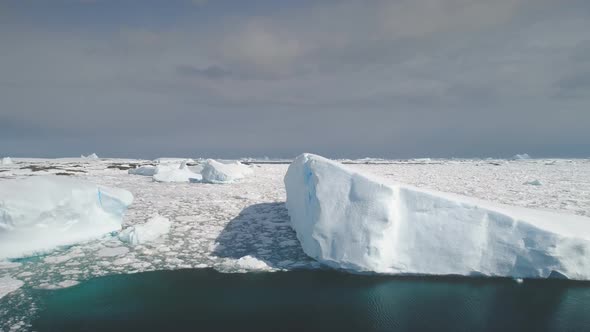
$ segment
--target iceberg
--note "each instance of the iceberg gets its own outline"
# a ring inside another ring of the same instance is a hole
[[[218,184],[231,183],[237,180],[242,179],[253,172],[251,168],[237,161],[223,163],[209,158],[204,164],[201,173],[203,182]]]
[[[178,165],[160,165],[156,167],[155,172],[153,176],[153,180],[157,182],[200,182],[202,178],[201,174],[194,173],[187,167],[186,162],[182,162],[182,164]]]
[[[0,165],[9,165],[13,164],[12,159],[9,157],[5,157],[1,159],[0,160]]]
[[[518,278],[543,278],[558,276],[582,280],[590,280],[590,218],[503,205],[463,196],[417,188],[364,175],[325,158],[310,154],[302,154],[291,164],[284,179],[287,195],[287,207],[292,226],[306,254],[322,263],[332,267],[359,272],[371,272],[392,274],[500,276]]]
[[[22,179],[3,180],[0,184],[0,259],[23,257],[51,250],[57,247],[98,238],[104,235],[121,229],[122,218],[124,213],[133,200],[133,195],[125,190],[100,186],[80,180],[55,176],[41,176]]]
[[[528,160],[532,158],[527,154],[526,153],[524,154],[517,154],[512,157],[513,160]]]
[[[147,165],[149,166],[141,166],[134,169],[130,169],[128,170],[128,174],[146,176],[151,176],[155,175],[157,170],[155,166],[151,166]]]
[[[119,239],[124,242],[135,245],[153,241],[168,233],[172,224],[167,218],[160,216],[154,216],[143,224],[129,227],[122,231],[119,235]]]
[[[99,159],[99,158],[96,153],[92,153],[92,154],[87,156],[81,155],[81,159]]]

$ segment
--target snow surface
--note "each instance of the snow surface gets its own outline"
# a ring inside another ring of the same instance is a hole
[[[204,164],[201,172],[204,182],[218,184],[231,183],[244,178],[253,172],[251,168],[237,161],[229,162],[220,162],[209,158]]]
[[[0,183],[0,258],[16,258],[53,249],[58,246],[67,245],[96,238],[121,228],[123,213],[133,200],[132,194],[125,190],[99,186],[88,182],[62,177],[48,176],[22,179],[7,180]]]
[[[546,278],[555,271],[572,279],[590,280],[590,218],[504,205],[453,194],[434,191],[396,183],[392,183],[351,170],[336,162],[312,154],[303,154],[292,163],[285,177],[288,209],[292,225],[305,252],[311,257],[327,265],[354,271],[405,274],[466,275],[506,276],[518,278]]]
[[[134,226],[131,226],[122,231],[119,235],[119,239],[124,242],[135,245],[153,241],[168,233],[170,230],[171,223],[167,218],[160,216],[154,216],[147,221],[146,223]]]
[[[24,284],[25,283],[20,280],[12,278],[8,276],[4,276],[0,278],[0,299],[1,299],[8,294],[18,289],[24,285]]]
[[[201,175],[193,172],[187,167],[186,162],[182,162],[180,165],[174,164],[165,164],[157,166],[155,170],[155,174],[153,176],[154,181],[171,183],[172,182],[200,182],[203,178]]]

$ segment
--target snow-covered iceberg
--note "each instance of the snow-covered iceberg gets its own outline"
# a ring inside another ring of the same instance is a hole
[[[223,163],[209,158],[204,164],[201,173],[203,178],[203,182],[221,184],[226,183],[230,183],[245,177],[253,172],[251,168],[237,161]]]
[[[152,176],[156,174],[157,168],[154,166],[145,165],[147,166],[141,166],[134,169],[130,169],[128,170],[128,174],[146,176]]]
[[[170,229],[171,223],[167,218],[160,216],[154,216],[143,224],[128,227],[119,234],[119,239],[124,242],[135,245],[153,241],[168,233]]]
[[[169,165],[166,164],[157,166],[155,170],[155,174],[153,176],[153,180],[159,182],[200,182],[202,178],[201,174],[198,174],[191,171],[186,164],[186,162],[182,162],[182,164],[178,165],[173,164]]]
[[[127,207],[133,202],[133,195],[125,190],[98,186],[94,184],[75,179],[53,176],[42,176],[23,179],[6,180],[0,182],[0,259],[22,257],[53,249],[58,246],[67,245],[100,237],[105,234],[120,230],[123,215]]]
[[[545,278],[551,275],[563,275],[572,279],[590,280],[590,218],[502,205],[453,194],[431,191],[400,184],[390,183],[358,173],[330,160],[312,154],[302,154],[291,164],[285,177],[288,209],[292,225],[307,255],[329,266],[351,270],[398,274],[468,275],[503,276],[518,278]]]

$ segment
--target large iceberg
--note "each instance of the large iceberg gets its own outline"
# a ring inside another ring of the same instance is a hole
[[[58,246],[67,245],[100,237],[108,233],[121,230],[122,216],[133,200],[133,195],[125,190],[100,186],[79,180],[54,176],[40,176],[21,179],[0,181],[0,259],[22,257],[53,249]]]
[[[517,278],[545,278],[551,276],[565,276],[572,279],[590,280],[590,218],[502,205],[453,194],[432,191],[373,178],[346,168],[340,164],[316,155],[302,154],[291,164],[285,177],[288,210],[292,225],[306,254],[329,266],[355,271],[397,274],[469,275],[506,276]]]
[[[209,158],[204,164],[201,173],[203,178],[203,182],[221,184],[234,182],[245,177],[253,172],[251,168],[237,161],[223,163]]]

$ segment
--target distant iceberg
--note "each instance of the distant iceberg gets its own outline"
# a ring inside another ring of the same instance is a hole
[[[517,154],[512,157],[513,160],[528,160],[532,158],[527,154],[526,153],[524,154]]]
[[[53,176],[40,176],[23,179],[3,180],[0,186],[0,258],[16,258],[50,250],[63,245],[68,245],[100,237],[111,232],[120,230],[124,212],[133,200],[133,195],[125,190],[100,186],[91,183],[69,178]]]
[[[160,165],[155,168],[155,173],[153,176],[153,180],[157,182],[200,182],[202,178],[201,174],[198,174],[191,171],[186,164],[186,162],[181,162],[183,163],[179,165],[171,164],[164,164]]]
[[[142,166],[132,169],[128,169],[128,174],[146,176],[152,176],[156,174],[157,169],[155,166],[151,166],[147,165],[148,166]]]
[[[203,182],[220,184],[233,182],[242,179],[253,172],[251,168],[237,161],[227,162],[220,162],[209,158],[204,164],[201,173],[203,177]]]
[[[572,279],[590,280],[590,218],[502,205],[453,194],[432,191],[369,177],[347,168],[340,164],[316,155],[302,154],[291,164],[285,177],[288,210],[292,225],[305,253],[311,257],[329,266],[355,271],[399,274],[504,276],[518,278],[546,278],[550,276],[565,276]]]
[[[1,159],[0,160],[0,164],[3,165],[9,165],[13,164],[13,162],[11,158],[9,157],[5,157]]]
[[[96,153],[92,153],[92,154],[87,156],[81,155],[81,158],[84,159],[99,159],[99,158]]]

